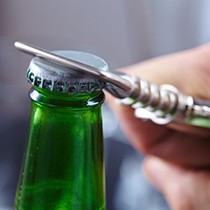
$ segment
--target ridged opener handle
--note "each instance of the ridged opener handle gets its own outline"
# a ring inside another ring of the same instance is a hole
[[[133,82],[135,79],[135,90],[132,94],[132,96],[122,99],[122,103],[130,106],[135,109],[135,116],[144,119],[148,119],[159,125],[167,124],[173,121],[180,123],[186,118],[186,114],[188,114],[190,109],[192,109],[193,105],[193,98],[190,96],[186,96],[180,93],[174,86],[168,85],[163,85],[159,86],[156,84],[140,79],[136,77],[137,78],[133,78]]]

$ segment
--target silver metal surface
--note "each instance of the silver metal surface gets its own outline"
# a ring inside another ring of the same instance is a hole
[[[210,128],[210,101],[202,101],[198,99],[195,99],[191,96],[184,95],[173,86],[169,85],[163,85],[159,86],[156,84],[141,79],[134,76],[117,72],[102,71],[96,68],[56,54],[29,44],[20,42],[15,42],[15,47],[18,49],[41,58],[85,74],[91,75],[105,82],[105,89],[118,98],[120,98],[122,103],[131,106],[135,111],[135,115],[137,118],[148,119],[157,124],[163,125],[168,123],[185,124],[202,127]]]
[[[21,42],[15,42],[14,44],[16,48],[27,53],[31,54],[44,59],[63,66],[68,67],[71,69],[75,69],[75,71],[78,71],[82,73],[89,74],[93,76],[95,76],[101,79],[102,80],[107,80],[111,79],[112,83],[116,86],[125,91],[129,91],[131,87],[131,85],[128,81],[109,72],[105,72],[83,63],[72,60],[63,56],[59,55],[56,54],[46,50],[27,43]]]

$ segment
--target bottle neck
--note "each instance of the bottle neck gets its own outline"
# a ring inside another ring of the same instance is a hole
[[[20,183],[17,192],[15,205],[17,210],[30,209],[36,210],[59,209],[72,209],[83,210],[87,209],[96,210],[105,210],[105,204],[104,167],[103,138],[101,111],[101,104],[104,99],[104,95],[102,91],[74,95],[57,93],[33,88],[30,92],[30,96],[33,102],[31,112],[31,123],[28,143],[23,170],[21,174]]]
[[[39,103],[46,106],[57,106],[62,107],[81,108],[88,108],[96,106],[101,106],[104,101],[104,93],[101,91],[96,91],[88,93],[72,94],[63,93],[50,91],[41,89],[36,87],[34,87],[30,90],[29,95],[32,101]]]

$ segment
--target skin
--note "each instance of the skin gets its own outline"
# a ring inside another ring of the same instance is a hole
[[[133,145],[140,153],[144,153],[146,157],[143,165],[143,169],[147,178],[164,194],[172,210],[202,210],[209,209],[210,203],[210,173],[209,169],[210,165],[210,130],[202,128],[185,126],[171,126],[173,125],[162,126],[156,125],[149,121],[144,121],[134,117],[133,109],[125,105],[120,104],[117,100],[107,93],[107,102],[114,113],[118,118],[125,133],[128,137]],[[140,63],[120,69],[120,70],[158,84],[172,84],[182,92],[197,98],[210,100],[210,93],[209,89],[210,79],[210,43],[197,48],[153,59]]]

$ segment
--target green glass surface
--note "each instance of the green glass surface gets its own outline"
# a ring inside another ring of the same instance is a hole
[[[35,94],[37,99],[32,100],[30,133],[22,171],[16,195],[15,210],[101,210],[105,209],[104,181],[104,165],[103,142],[101,110],[101,105],[104,99],[104,94],[101,92],[96,92],[77,95],[69,95],[40,90],[32,90],[31,95],[32,99]]]

